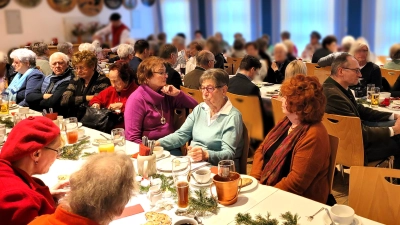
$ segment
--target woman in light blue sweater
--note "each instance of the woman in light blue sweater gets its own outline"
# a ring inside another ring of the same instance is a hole
[[[235,161],[236,168],[238,168],[244,142],[242,137],[243,125],[241,114],[237,109],[233,107],[226,95],[228,88],[229,76],[223,69],[209,69],[200,78],[201,89],[203,96],[204,102],[198,105],[188,117],[180,129],[173,133],[163,138],[159,139],[156,145],[160,145],[166,149],[172,149],[180,147],[190,140],[192,140],[188,149],[188,155],[195,161],[207,161],[213,165],[218,165],[218,161],[229,159]]]

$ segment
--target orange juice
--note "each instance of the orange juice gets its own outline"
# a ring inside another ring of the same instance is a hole
[[[107,142],[99,144],[98,149],[100,153],[105,153],[110,152],[110,153],[114,152],[114,143],[110,141],[107,141]]]
[[[74,130],[72,131],[68,131],[66,135],[67,137],[68,144],[73,144],[77,142],[78,140],[78,130]]]

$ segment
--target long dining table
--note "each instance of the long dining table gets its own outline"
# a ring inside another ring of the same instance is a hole
[[[245,192],[241,192],[236,203],[229,206],[225,206],[219,205],[220,208],[218,214],[202,218],[203,224],[207,225],[220,224],[235,224],[235,217],[237,213],[250,213],[253,217],[259,214],[265,215],[269,212],[272,217],[282,221],[280,215],[288,211],[294,214],[296,213],[301,217],[299,223],[303,225],[317,225],[326,224],[326,215],[323,213],[318,214],[312,221],[308,221],[306,217],[313,214],[322,207],[329,208],[331,207],[300,196],[280,190],[271,186],[257,184],[254,188]],[[58,175],[69,175],[78,170],[85,161],[85,157],[78,160],[71,160],[57,159],[46,174],[38,175],[34,176],[42,179],[44,183],[50,187],[55,185],[58,181]],[[146,195],[137,193],[131,199],[126,206],[127,208],[134,205],[140,204],[144,211],[140,213],[114,220],[110,225],[142,224],[146,223],[145,212],[154,210],[147,199]],[[101,138],[101,134],[108,136],[110,135],[84,126],[83,128],[91,143],[86,146],[83,152],[98,152],[98,147],[92,144],[94,139]],[[126,141],[126,147],[125,152],[129,155],[139,152],[139,145],[130,141]],[[173,224],[182,217],[175,215],[176,206],[170,210],[162,210],[160,211],[170,216]],[[381,224],[362,217],[357,217],[361,221],[363,225],[376,225]],[[32,112],[27,116],[41,116],[39,112]],[[157,161],[167,160],[171,161],[173,156]],[[132,163],[136,168],[136,159],[132,159]],[[194,189],[197,187],[190,187]]]

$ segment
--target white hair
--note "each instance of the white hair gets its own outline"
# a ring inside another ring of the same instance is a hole
[[[15,58],[22,62],[29,62],[30,66],[36,66],[36,54],[32,51],[28,49],[24,48],[20,48],[15,50],[10,54],[10,58],[15,59]]]
[[[85,51],[89,51],[95,53],[96,49],[96,48],[93,44],[87,43],[84,43],[80,44],[78,49],[79,49],[80,52]]]
[[[120,44],[118,47],[117,53],[120,58],[123,59],[128,57],[130,55],[128,54],[133,54],[134,50],[134,49],[131,45],[127,44]]]
[[[101,48],[101,46],[100,41],[96,40],[95,39],[92,43],[93,46],[94,44],[95,48]]]
[[[346,35],[348,36],[343,37],[341,41],[341,44],[342,46],[347,44],[350,45],[354,43],[355,41],[354,37],[350,35]]]
[[[352,44],[350,49],[349,51],[349,55],[350,53],[353,57],[355,55],[356,51],[365,46],[367,47],[368,51],[366,60],[368,61],[366,62],[371,62],[371,53],[370,48],[368,44],[365,39],[361,39],[359,38]]]
[[[0,63],[8,63],[8,59],[7,54],[3,53],[5,52],[0,51]]]
[[[286,52],[287,54],[288,50],[287,46],[283,43],[277,43],[276,45],[275,43],[274,49],[278,48],[282,48],[284,52]]]
[[[52,54],[49,58],[49,64],[51,65],[54,59],[58,57],[61,57],[65,63],[66,61],[67,65],[69,61],[69,57],[65,54],[61,52],[56,52]]]

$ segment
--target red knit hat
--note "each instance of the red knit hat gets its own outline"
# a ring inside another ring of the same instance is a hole
[[[55,140],[60,133],[59,127],[51,120],[45,117],[41,116],[34,117],[30,117],[19,122],[12,130],[8,136],[6,141],[3,146],[0,153],[0,159],[6,160],[10,162],[14,162],[42,148],[50,143]]]

